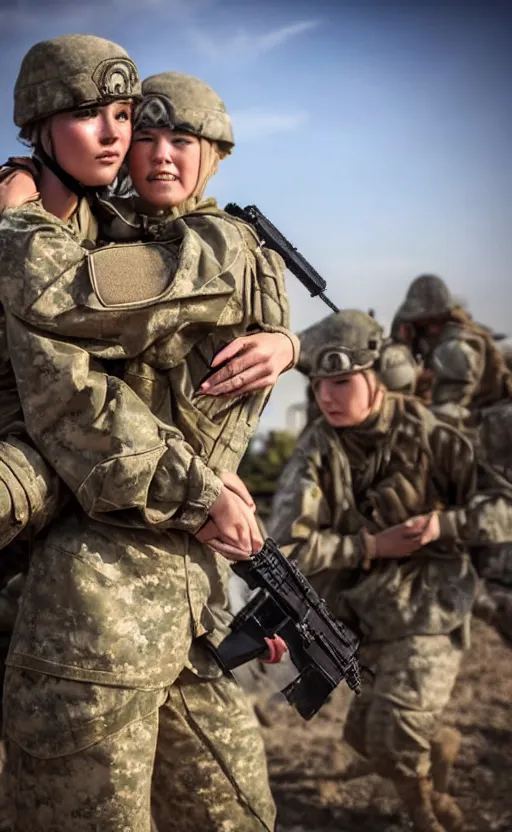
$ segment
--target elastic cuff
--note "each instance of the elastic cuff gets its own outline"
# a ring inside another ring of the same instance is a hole
[[[369,532],[366,528],[362,528],[360,532],[360,538],[362,543],[363,553],[362,567],[365,571],[369,571],[372,561],[377,558],[378,554],[377,549],[377,542],[376,537]]]
[[[184,506],[179,518],[179,526],[194,535],[205,523],[209,518],[210,509],[219,496],[223,487],[222,481],[199,457],[195,456],[189,469],[189,479],[193,484],[190,489]]]
[[[444,511],[439,512],[440,535],[439,539],[443,541],[457,541],[459,538],[458,530],[459,526],[457,516],[459,511],[455,510]]]
[[[292,356],[292,360],[288,366],[285,370],[286,371],[292,368],[296,367],[299,360],[300,352],[300,341],[297,335],[288,330],[283,330],[283,334],[287,335],[292,344],[293,355]]]

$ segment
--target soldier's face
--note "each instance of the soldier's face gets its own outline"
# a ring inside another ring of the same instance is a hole
[[[372,378],[361,373],[343,375],[327,378],[313,378],[312,385],[316,400],[326,420],[334,427],[351,427],[362,423],[368,416],[372,406],[375,389]]]
[[[132,148],[129,155],[129,169],[133,184],[143,200],[153,207],[164,209],[178,206],[192,195],[198,182],[201,159],[201,146],[198,138],[189,134],[176,132],[166,128],[151,128],[135,132],[133,139]]]
[[[58,161],[62,168],[85,186],[96,187],[109,185],[115,180],[130,145],[132,130],[131,118],[132,114],[132,103],[128,101],[117,101],[104,106],[56,114],[49,119],[42,131],[42,139],[45,150]]]

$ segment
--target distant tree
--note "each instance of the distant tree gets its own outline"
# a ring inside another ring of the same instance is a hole
[[[254,498],[269,498],[274,494],[279,476],[294,449],[296,438],[293,434],[287,431],[271,431],[264,437],[257,437],[251,442],[247,451],[241,462],[238,471]]]

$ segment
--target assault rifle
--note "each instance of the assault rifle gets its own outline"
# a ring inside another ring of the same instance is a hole
[[[235,617],[231,624],[231,632],[217,648],[210,646],[223,670],[229,671],[257,657],[267,659],[269,654],[267,641],[279,636],[286,642],[293,662],[300,674],[281,691],[304,719],[310,719],[320,708],[333,690],[344,679],[352,690],[359,692],[360,685],[359,670],[356,654],[359,643],[357,636],[343,623],[336,621],[325,604],[292,561],[285,559],[273,539],[267,538],[261,550],[249,560],[236,563],[232,568],[249,586],[261,589]]]
[[[278,253],[283,259],[287,268],[294,274],[310,293],[312,297],[319,297],[335,312],[339,311],[338,307],[324,294],[327,283],[308,261],[298,251],[257,207],[253,205],[242,208],[234,203],[229,203],[224,210],[228,213],[244,221],[253,227],[264,244],[270,249]]]

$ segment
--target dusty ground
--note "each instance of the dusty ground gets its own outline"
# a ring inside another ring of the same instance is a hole
[[[374,775],[344,782],[343,773],[351,754],[339,741],[348,700],[343,690],[338,690],[329,704],[309,723],[304,723],[287,704],[258,702],[263,714],[272,724],[264,729],[268,752],[271,781],[279,812],[279,832],[403,832],[410,829],[389,784]],[[473,629],[473,647],[466,657],[453,699],[445,715],[445,722],[457,727],[463,734],[463,745],[452,779],[451,790],[467,816],[467,832],[512,832],[512,652],[488,626],[476,620]]]

